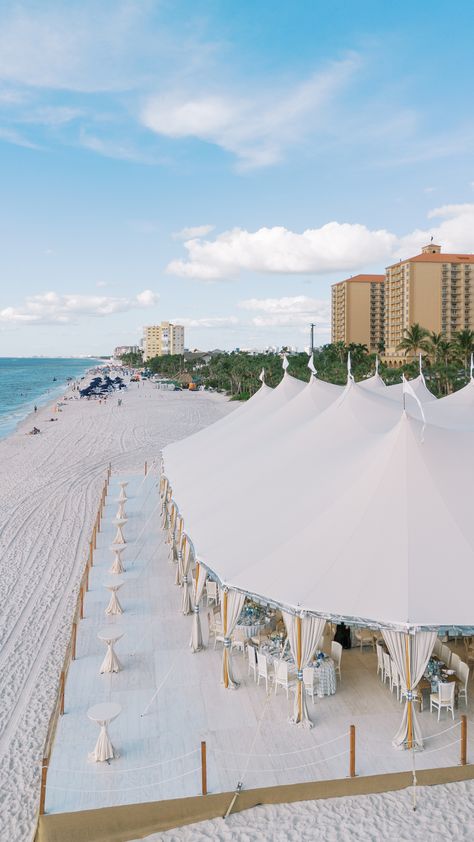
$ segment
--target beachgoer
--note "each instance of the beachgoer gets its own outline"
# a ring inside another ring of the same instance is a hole
[[[34,409],[35,414],[37,411],[37,407],[35,404]]]

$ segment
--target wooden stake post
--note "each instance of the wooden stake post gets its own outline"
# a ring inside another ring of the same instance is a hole
[[[460,759],[461,765],[467,765],[467,717],[464,713],[461,718],[461,754]]]
[[[60,715],[64,715],[65,703],[65,672],[66,671],[62,670],[60,676]]]
[[[72,628],[71,649],[71,659],[73,662],[76,658],[76,652],[77,630],[77,622],[73,622]]]
[[[47,774],[48,768],[49,759],[45,756],[42,761],[41,782],[39,813],[40,815],[44,815],[45,811],[46,789]]]
[[[350,767],[349,774],[351,778],[356,777],[356,734],[354,725],[350,725]]]
[[[201,766],[202,788],[202,794],[203,796],[207,795],[207,756],[206,741],[201,741]]]

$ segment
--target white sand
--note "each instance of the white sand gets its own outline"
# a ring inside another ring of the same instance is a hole
[[[383,842],[445,842],[449,840],[472,840],[474,836],[474,782],[462,782],[448,785],[418,788],[417,812],[412,811],[412,789],[391,793],[263,806],[232,815],[227,820],[217,819],[191,825],[146,837],[146,842],[261,842],[268,840],[274,842]]]
[[[149,384],[131,385],[119,409],[116,395],[100,405],[97,401],[69,400],[57,417],[48,406],[29,418],[15,434],[0,442],[1,483],[0,488],[0,795],[0,840],[28,842],[34,830],[38,799],[42,752],[64,654],[70,634],[72,615],[107,462],[111,461],[114,471],[142,471],[145,459],[149,464],[165,444],[199,429],[230,411],[235,406],[220,396],[203,393],[164,393]],[[35,424],[42,434],[34,437],[25,434]]]

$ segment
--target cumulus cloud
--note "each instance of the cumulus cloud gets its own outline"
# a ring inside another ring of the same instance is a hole
[[[143,125],[159,135],[171,138],[195,138],[218,146],[236,156],[244,169],[271,165],[281,160],[285,149],[301,139],[314,127],[320,128],[329,102],[348,85],[360,66],[360,59],[355,54],[330,65],[289,89],[276,92],[274,88],[253,92],[252,97],[225,93],[212,93],[195,95],[176,92],[149,97],[140,115]]]
[[[458,204],[447,204],[433,209],[428,212],[428,218],[451,218],[459,216],[466,213],[470,214],[474,213],[474,203],[460,203]]]
[[[391,262],[417,254],[433,235],[445,252],[474,252],[474,203],[444,205],[429,211],[428,218],[442,220],[431,228],[420,228],[400,236],[385,229],[370,229],[363,224],[330,222],[318,228],[307,229],[301,233],[291,231],[283,227],[261,228],[253,232],[237,228],[222,233],[212,240],[197,237],[184,242],[187,258],[171,260],[166,271],[178,276],[205,281],[213,281],[235,279],[243,272],[295,274],[325,274],[337,272],[351,274],[379,264],[382,269]]]
[[[252,232],[238,228],[225,232],[212,241],[199,239],[193,239],[183,244],[188,254],[186,260],[173,260],[168,264],[167,271],[175,275],[209,281],[237,277],[242,270],[266,273],[301,274],[310,273],[314,274],[338,271],[349,271],[377,261],[382,261],[393,251],[398,237],[384,229],[372,230],[361,224],[330,222],[317,229],[308,229],[300,234],[290,231],[284,227],[262,228]]]
[[[238,318],[234,316],[228,316],[224,317],[211,317],[189,318],[179,318],[173,319],[173,323],[181,325],[190,328],[208,328],[232,326],[237,325],[239,322]]]
[[[319,331],[329,326],[330,312],[330,302],[305,296],[299,296],[259,299],[255,298],[243,300],[239,304],[240,308],[257,313],[251,319],[253,325],[257,327],[283,327],[306,326],[313,321],[317,323]]]
[[[186,240],[203,237],[210,233],[215,229],[215,225],[208,225],[204,224],[204,225],[185,227],[172,235],[174,239]]]
[[[8,307],[0,310],[0,323],[16,325],[27,324],[68,324],[76,322],[79,317],[102,317],[139,308],[148,308],[153,306],[159,301],[159,295],[149,290],[145,290],[132,298],[71,294],[62,295],[52,291],[27,297],[23,305],[19,307]]]

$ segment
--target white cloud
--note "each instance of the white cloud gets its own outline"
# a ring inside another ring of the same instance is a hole
[[[185,242],[184,246],[188,253],[188,260],[173,260],[168,264],[167,271],[174,275],[210,281],[237,277],[242,270],[269,273],[301,274],[308,273],[316,274],[340,271],[348,271],[385,259],[392,251],[397,241],[397,236],[383,229],[370,231],[365,225],[330,222],[318,229],[308,229],[301,234],[290,231],[284,227],[264,228],[251,232],[238,228],[225,232],[212,241],[195,239]]]
[[[474,214],[474,203],[462,203],[458,204],[447,204],[430,210],[427,215],[429,219],[434,218],[450,218],[457,217],[466,213],[469,214]]]
[[[151,156],[127,144],[108,139],[100,138],[81,129],[79,142],[82,147],[106,157],[114,159],[149,164],[156,163],[156,160]]]
[[[247,299],[240,302],[238,307],[258,314],[250,319],[255,327],[283,327],[306,326],[313,321],[318,324],[318,331],[329,325],[330,313],[330,302],[301,295],[291,297],[256,299]]]
[[[226,93],[191,94],[187,95],[177,92],[150,97],[144,105],[141,115],[143,125],[160,135],[172,138],[195,138],[218,146],[236,156],[244,169],[271,165],[282,159],[286,147],[300,142],[314,127],[321,129],[326,124],[328,103],[346,88],[360,66],[359,58],[353,55],[343,60],[331,63],[328,67],[288,90],[269,88],[265,91],[255,91],[251,97]]]
[[[0,140],[8,143],[26,148],[38,150],[40,147],[26,138],[20,133],[13,129],[0,128]]]
[[[0,12],[0,79],[37,88],[65,89],[88,92],[121,90],[129,88],[140,76],[135,67],[133,52],[134,37],[139,35],[142,45],[147,33],[144,19],[148,11],[148,3],[139,4],[131,2],[104,2],[98,4],[92,0],[85,0],[79,4],[58,4],[27,2],[7,3]]]
[[[361,224],[330,222],[316,229],[308,229],[301,233],[293,232],[283,227],[263,228],[253,232],[238,228],[223,233],[210,240],[197,238],[184,242],[187,258],[173,260],[166,266],[169,273],[183,277],[206,281],[235,279],[243,272],[320,275],[337,272],[351,274],[378,266],[382,269],[391,262],[417,254],[433,235],[445,252],[474,252],[474,203],[448,204],[429,211],[428,218],[442,220],[431,228],[417,229],[401,236],[384,229],[372,230]]]
[[[159,295],[149,290],[145,290],[133,298],[102,296],[93,296],[69,294],[62,295],[52,291],[27,297],[23,305],[18,307],[7,307],[0,311],[0,323],[8,324],[68,324],[74,322],[80,317],[102,317],[139,308],[148,308],[154,306],[158,301]]]
[[[229,316],[225,317],[212,317],[190,318],[176,318],[171,321],[175,324],[178,324],[188,328],[208,328],[232,326],[237,325],[239,322],[238,318],[234,316]]]
[[[172,234],[174,239],[187,240],[195,238],[199,238],[205,236],[215,230],[215,225],[208,225],[204,224],[204,225],[185,227],[179,231]]]

